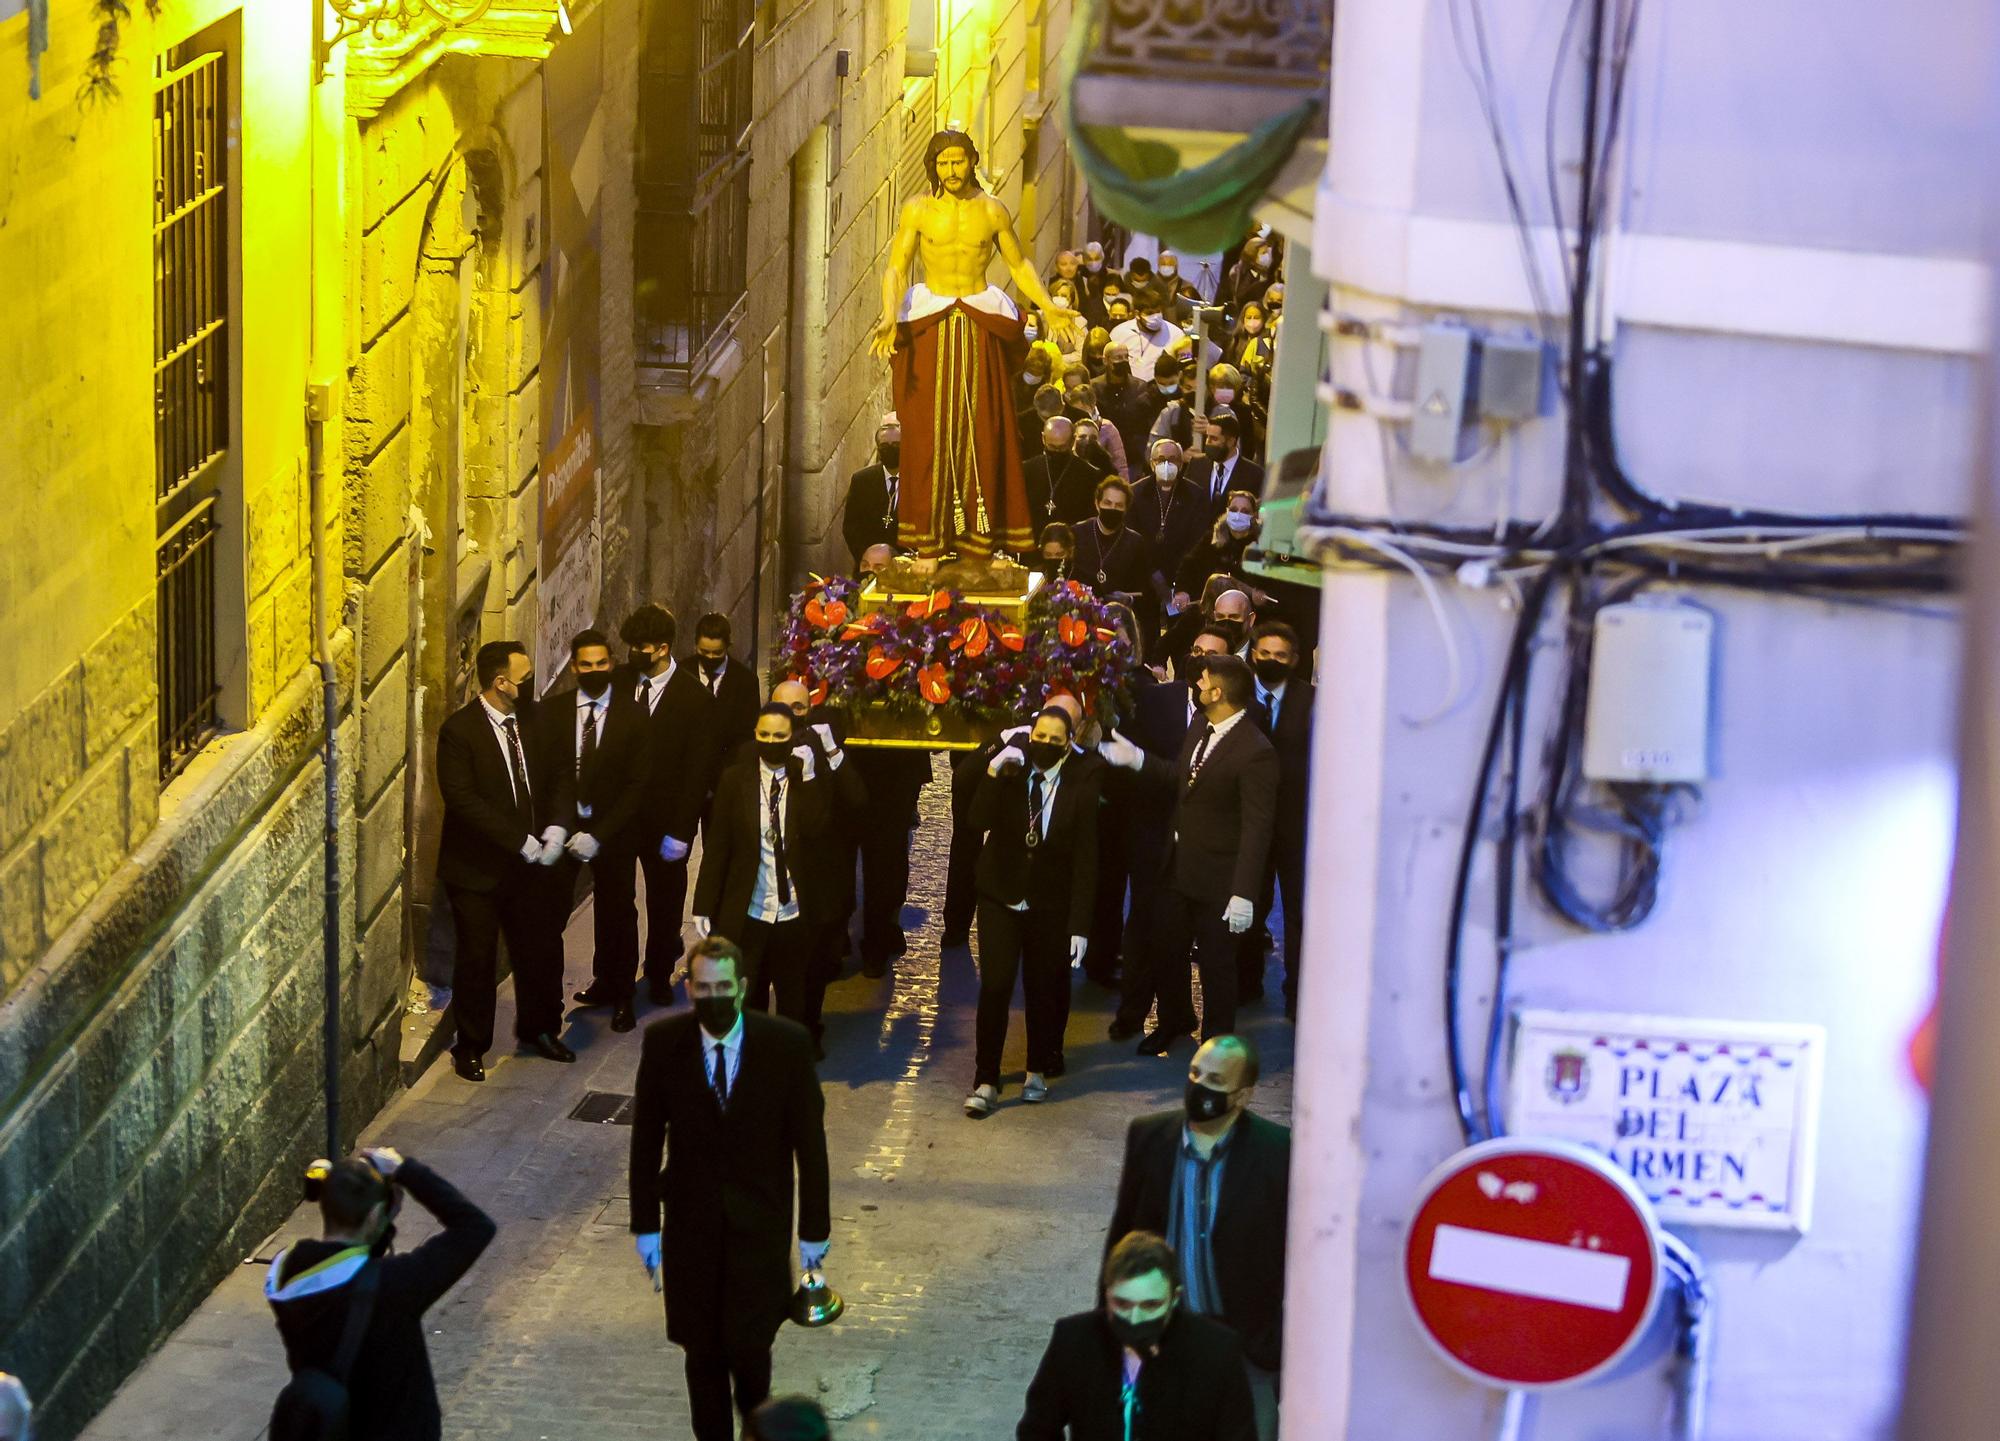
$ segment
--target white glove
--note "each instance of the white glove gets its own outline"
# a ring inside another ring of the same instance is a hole
[[[635,1245],[637,1253],[657,1293],[662,1289],[661,1266],[662,1244],[661,1234],[657,1232],[635,1236]]]
[[[988,776],[997,777],[1022,768],[1026,763],[1026,756],[1017,745],[1010,744],[997,752],[987,767]]]
[[[579,831],[568,840],[566,849],[580,860],[586,862],[594,861],[601,849],[599,841],[589,833]]]
[[[1072,969],[1080,969],[1087,953],[1088,939],[1084,936],[1077,935],[1070,938],[1070,961]]]
[[[709,918],[701,915],[696,915],[691,918],[693,927],[698,937],[704,940],[710,937],[711,931],[711,922]]]
[[[662,860],[671,863],[682,861],[689,855],[689,842],[667,835],[662,838],[659,848],[659,853]]]
[[[806,1241],[802,1239],[799,1243],[799,1252],[802,1269],[809,1272],[821,1271],[830,1248],[830,1240],[817,1242]]]
[[[389,1147],[365,1148],[360,1154],[368,1160],[378,1174],[387,1179],[393,1178],[404,1159],[398,1151]]]
[[[801,761],[801,780],[808,782],[814,780],[816,775],[815,752],[809,744],[800,744],[792,749],[791,754]]]
[[[530,864],[536,864],[540,862],[542,854],[542,845],[540,841],[531,835],[525,839],[524,843],[519,853],[524,861]]]
[[[1001,733],[1001,739],[1010,744],[1019,745],[1031,733],[1031,725],[1017,725]]]
[[[1101,756],[1111,765],[1134,771],[1142,770],[1144,753],[1141,747],[1123,736],[1121,732],[1114,730],[1110,737],[1100,742],[1098,749]]]
[[[564,828],[552,825],[542,833],[542,850],[538,860],[542,866],[553,866],[561,859],[567,834]]]
[[[837,771],[844,758],[844,754],[835,737],[830,723],[813,723],[811,729],[821,737],[830,768]]]
[[[1223,915],[1231,934],[1240,934],[1248,930],[1253,918],[1253,906],[1249,899],[1239,896],[1231,896]]]

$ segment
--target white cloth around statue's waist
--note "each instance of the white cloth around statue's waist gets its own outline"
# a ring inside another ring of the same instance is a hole
[[[920,283],[910,286],[897,317],[902,322],[920,320],[948,309],[955,303],[962,302],[969,307],[990,314],[1011,319],[1019,319],[1018,309],[1005,293],[996,286],[990,285],[981,291],[965,296],[940,296],[931,291],[927,285]]]

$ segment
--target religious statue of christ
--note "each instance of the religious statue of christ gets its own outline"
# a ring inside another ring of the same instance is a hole
[[[1066,345],[1073,341],[1078,317],[1056,306],[1024,254],[1005,207],[982,189],[975,175],[979,155],[969,136],[948,129],[932,136],[924,159],[933,194],[903,204],[883,284],[883,314],[870,339],[873,355],[892,360],[893,406],[901,422],[902,446],[897,528],[899,545],[929,559],[953,552],[968,558],[1031,549],[1037,540],[1026,497],[1012,398],[1012,376],[1023,366],[1027,346],[1018,309],[986,276],[996,248],[1019,291],[1043,311],[1051,338]],[[910,284],[911,261],[921,255],[925,280]]]

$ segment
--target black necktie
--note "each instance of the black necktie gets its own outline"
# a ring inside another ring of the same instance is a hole
[[[527,829],[532,829],[532,797],[528,782],[527,769],[516,717],[508,716],[502,722],[508,744],[510,776],[514,791],[515,809]]]
[[[599,710],[595,704],[585,706],[586,714],[583,721],[583,731],[578,762],[578,773],[580,777],[598,748],[601,723]]]
[[[1188,777],[1188,785],[1193,784],[1205,762],[1214,737],[1214,726],[1205,723],[1203,729],[1192,757]]]
[[[712,1086],[719,1105],[726,1107],[728,1096],[728,1079],[725,1046],[719,1041],[714,1044]]]
[[[1043,788],[1043,777],[1039,768],[1030,771],[1028,791],[1029,823],[1025,839],[1030,848],[1037,846],[1042,838]]]
[[[1269,734],[1273,732],[1275,724],[1275,714],[1274,709],[1275,697],[1272,692],[1259,689],[1258,704],[1260,723],[1260,729]]]
[[[777,892],[780,907],[789,905],[792,899],[781,820],[781,803],[782,779],[774,777],[770,785],[768,818],[772,840]]]

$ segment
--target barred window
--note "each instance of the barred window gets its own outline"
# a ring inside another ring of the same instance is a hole
[[[157,66],[154,99],[154,321],[158,731],[161,780],[176,774],[217,729],[216,588],[217,485],[229,444],[229,222],[226,65],[222,52],[163,57]]]
[[[732,332],[744,300],[747,278],[751,82],[757,12],[754,0],[649,0],[639,96],[638,223],[635,241],[635,302],[639,364],[682,382],[705,367]]]

